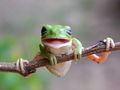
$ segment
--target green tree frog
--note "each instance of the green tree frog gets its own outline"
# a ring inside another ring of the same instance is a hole
[[[51,64],[51,65],[46,66],[49,71],[55,75],[59,77],[61,77],[65,76],[69,69],[71,65],[72,61],[73,60],[57,64],[56,56],[58,56],[62,54],[69,54],[74,53],[74,60],[79,60],[81,57],[83,47],[81,42],[77,39],[72,36],[72,32],[70,27],[69,26],[55,25],[44,25],[41,30],[41,38],[39,48],[40,46],[40,54],[43,56],[48,58]],[[109,53],[110,52],[104,52],[99,56],[98,56],[95,54],[88,56],[88,58],[98,63],[100,63],[104,61],[107,57]],[[108,38],[103,41],[106,42],[106,48],[108,51],[110,47],[114,48],[115,46],[114,41],[110,38]]]

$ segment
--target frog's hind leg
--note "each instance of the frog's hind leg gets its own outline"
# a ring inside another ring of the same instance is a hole
[[[109,53],[110,52],[102,52],[100,56],[98,56],[95,54],[93,54],[89,56],[87,56],[88,58],[98,63],[101,63],[102,62],[108,57]],[[108,38],[102,41],[102,42],[106,44],[106,51],[107,51],[111,48],[109,47],[114,48],[115,46],[115,44],[113,40],[114,39]]]
[[[99,64],[100,63],[102,63],[105,59],[106,61],[107,56],[108,58],[109,52],[104,52],[100,54],[102,55],[100,56],[95,55],[97,54],[93,54],[89,56],[87,56],[87,57],[92,60]]]

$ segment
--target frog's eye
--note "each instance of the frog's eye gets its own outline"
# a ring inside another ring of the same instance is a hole
[[[47,31],[45,27],[44,26],[41,30],[41,34],[43,35],[43,34],[47,33]]]
[[[65,31],[67,32],[65,33],[68,33],[70,36],[72,33],[73,32],[69,29]]]

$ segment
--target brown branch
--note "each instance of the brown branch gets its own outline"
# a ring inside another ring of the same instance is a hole
[[[48,65],[50,65],[49,60],[46,58],[41,59],[39,53],[34,59],[34,60],[28,62],[30,63],[26,63],[22,64],[24,65],[25,72],[21,72],[23,71],[17,69],[16,63],[0,63],[0,71],[3,72],[13,72],[18,73],[25,77],[26,76],[30,75],[30,74],[35,72],[36,70],[36,68],[42,67]],[[82,57],[89,56],[87,55],[95,54],[99,53],[104,52],[106,51],[105,47],[106,45],[102,43],[96,43],[98,44],[85,48],[82,52]],[[74,57],[73,53],[69,55],[64,55],[64,54],[60,56],[56,56],[57,60],[58,64],[59,63],[67,61],[74,59]],[[109,52],[110,51],[113,51],[120,50],[120,42],[116,42],[118,43],[115,43],[115,48],[110,48]]]

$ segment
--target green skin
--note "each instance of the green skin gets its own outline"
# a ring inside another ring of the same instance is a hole
[[[75,41],[73,42],[75,43],[77,47],[74,52],[75,61],[76,59],[80,59],[82,52],[82,46],[81,42],[77,39],[73,37],[72,36],[72,35],[67,33],[67,30],[71,30],[72,29],[68,26],[56,25],[46,25],[44,26],[43,26],[45,30],[44,35],[42,32],[41,35],[41,41],[39,46],[40,50],[40,54],[41,54],[48,58],[52,66],[53,65],[57,64],[57,61],[55,55],[49,53],[45,50],[45,46],[42,40],[48,38],[54,38],[63,39]]]

